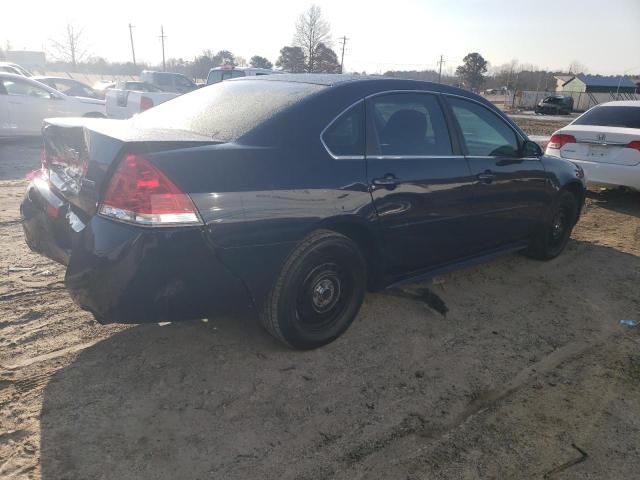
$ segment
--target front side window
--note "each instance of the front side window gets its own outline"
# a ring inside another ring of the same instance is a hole
[[[435,95],[427,94],[400,93],[374,97],[371,101],[371,114],[377,135],[381,155],[398,156],[428,156],[451,155],[452,151],[451,143],[443,113]]]
[[[332,155],[336,157],[355,156],[363,156],[365,147],[365,126],[364,103],[360,102],[336,119],[326,130],[322,136],[323,141],[326,147]]]
[[[51,93],[45,89],[32,84],[30,82],[14,79],[4,79],[3,83],[8,95],[27,96],[39,98],[51,98]]]
[[[463,136],[468,155],[477,156],[518,157],[519,146],[515,132],[508,124],[488,109],[476,103],[451,96],[448,100],[450,104]]]
[[[176,83],[180,86],[190,88],[195,86],[192,81],[185,77],[181,76],[177,76],[176,79]]]

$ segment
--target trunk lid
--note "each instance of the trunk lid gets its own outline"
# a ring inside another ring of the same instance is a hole
[[[42,164],[45,175],[55,192],[74,206],[76,211],[86,219],[96,213],[102,194],[116,166],[126,152],[151,152],[214,143],[210,138],[196,133],[172,130],[152,129],[142,129],[134,126],[130,121],[87,118],[56,118],[45,120],[43,130],[45,157]]]
[[[630,166],[640,164],[640,150],[625,147],[631,142],[640,140],[640,129],[617,127],[608,127],[585,125],[569,125],[557,133],[575,136],[577,142],[564,145],[561,150],[562,157],[570,159]]]

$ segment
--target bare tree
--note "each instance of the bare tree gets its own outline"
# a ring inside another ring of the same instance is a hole
[[[323,19],[320,6],[312,5],[308,10],[300,15],[296,24],[296,32],[293,40],[294,46],[301,47],[306,59],[306,71],[311,72],[316,71],[317,57],[317,51],[320,44],[330,46],[331,39],[330,36],[330,26],[328,22]]]
[[[587,73],[588,71],[587,67],[583,64],[580,62],[576,60],[575,60],[570,63],[569,68],[569,73],[572,74]]]
[[[75,71],[78,63],[82,61],[87,56],[87,52],[82,46],[81,38],[82,36],[82,29],[76,29],[76,27],[70,24],[67,24],[64,37],[59,40],[51,40],[52,54],[58,59],[70,63]]]

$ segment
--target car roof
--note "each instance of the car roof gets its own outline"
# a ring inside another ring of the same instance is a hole
[[[24,80],[25,79],[29,80],[30,78],[22,75],[5,72],[0,71],[0,76],[9,78],[22,79]]]
[[[34,84],[41,88],[43,88],[52,93],[66,97],[65,94],[54,89],[47,85],[36,80],[31,77],[26,77],[21,75],[8,73],[4,72],[0,72],[0,78],[4,78],[13,79],[24,81]]]
[[[281,74],[286,72],[270,69],[258,67],[244,66],[217,66],[219,67],[214,67],[209,70],[212,71],[224,71],[231,70],[246,71],[267,72]]]
[[[640,100],[635,100],[637,101],[614,101],[603,103],[596,106],[611,106],[632,107],[640,107]]]
[[[83,83],[78,80],[72,78],[66,77],[55,76],[41,75],[35,75],[37,76],[29,77],[35,80],[56,80],[71,81],[79,83]]]
[[[486,100],[466,90],[459,88],[427,81],[395,78],[378,75],[332,74],[308,74],[290,74],[244,77],[226,80],[227,81],[271,81],[314,84],[329,87],[345,87],[356,88],[360,87],[369,94],[387,90],[418,90],[452,94],[473,99],[485,103],[491,103]]]
[[[164,74],[168,75],[185,76],[184,74],[176,72],[155,71],[151,70],[144,70],[140,73],[145,74]]]

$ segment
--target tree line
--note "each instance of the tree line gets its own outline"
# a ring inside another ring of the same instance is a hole
[[[387,71],[383,75],[394,77],[445,83],[477,91],[483,88],[518,90],[555,90],[554,76],[563,73],[549,71],[529,65],[520,65],[517,60],[491,69],[487,60],[479,52],[471,52],[464,57],[462,63],[453,71],[441,73],[434,70],[421,70]],[[298,16],[291,44],[282,47],[275,62],[276,68],[292,73],[341,73],[343,68],[332,46],[330,25],[323,16],[320,7],[313,5]],[[67,24],[63,36],[56,40],[51,40],[49,55],[55,60],[47,62],[47,69],[55,71],[80,71],[86,73],[116,75],[139,75],[142,70],[162,70],[162,65],[130,62],[111,62],[101,57],[91,57],[84,46],[82,30]],[[227,50],[214,51],[207,48],[191,60],[182,58],[169,58],[166,62],[166,69],[196,79],[205,79],[211,68],[245,66],[268,69],[274,68],[274,63],[264,56],[254,55],[248,60]],[[585,73],[587,68],[574,60],[566,73]],[[3,51],[0,47],[0,61],[4,56]]]
[[[313,4],[308,10],[299,15],[295,25],[295,31],[291,44],[283,46],[275,63],[279,69],[293,73],[340,73],[341,67],[336,52],[331,48],[332,42],[329,23],[323,18],[321,8]],[[47,62],[47,70],[116,75],[138,75],[143,70],[162,70],[161,65],[147,63],[119,62],[111,62],[102,57],[89,55],[84,45],[83,30],[69,24],[60,38],[50,41],[48,56],[53,59]],[[229,50],[215,51],[207,49],[191,60],[182,58],[169,58],[166,62],[166,70],[184,74],[195,79],[205,79],[211,68],[220,67],[249,66],[259,68],[272,69],[275,65],[264,56],[254,55],[248,61],[243,57],[235,55]],[[4,59],[4,52],[0,47],[0,59]]]

